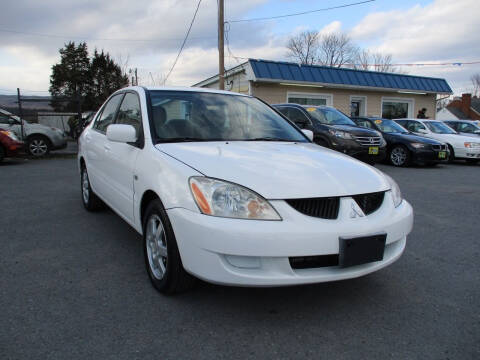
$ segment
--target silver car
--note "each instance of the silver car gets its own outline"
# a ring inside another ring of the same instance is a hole
[[[11,131],[26,143],[26,151],[33,156],[38,157],[44,156],[52,150],[62,149],[67,147],[67,137],[64,131],[57,128],[28,122],[19,118],[18,116],[12,114],[0,108],[0,128]],[[21,123],[23,120],[23,137]]]

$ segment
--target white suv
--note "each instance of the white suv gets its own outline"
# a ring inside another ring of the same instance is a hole
[[[450,150],[449,159],[451,162],[455,159],[463,159],[471,163],[476,163],[480,161],[480,138],[461,135],[443,122],[442,121],[421,119],[393,119],[399,124],[414,134],[431,138],[447,144]]]
[[[152,88],[130,87],[114,93],[106,102],[79,138],[78,164],[80,169],[82,198],[85,208],[90,211],[106,203],[143,236],[144,252],[147,271],[154,286],[163,293],[172,293],[187,288],[195,277],[216,283],[246,286],[274,286],[313,283],[358,277],[383,268],[398,259],[404,251],[407,235],[412,230],[413,214],[411,206],[403,199],[395,181],[378,170],[348,156],[312,143],[310,130],[302,131],[260,100],[244,95],[208,89],[186,88]]]

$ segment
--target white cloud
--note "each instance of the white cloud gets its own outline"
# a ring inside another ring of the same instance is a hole
[[[350,34],[355,41],[367,44],[371,49],[392,54],[394,61],[398,63],[426,63],[472,61],[480,59],[480,48],[478,44],[478,35],[480,31],[480,23],[478,19],[478,0],[436,0],[429,4],[424,6],[417,5],[407,10],[402,9],[385,12],[377,12],[369,14],[364,18],[352,29]],[[480,71],[480,66],[465,66],[459,67],[403,67],[408,73],[428,76],[445,77],[455,91],[465,91],[468,86],[469,78],[472,73]]]

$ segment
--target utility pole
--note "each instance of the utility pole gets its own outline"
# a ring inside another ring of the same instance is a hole
[[[219,89],[224,91],[224,83],[225,79],[224,74],[224,0],[218,0],[218,40],[219,62]]]
[[[135,68],[135,86],[138,86],[138,79],[137,72],[137,68]]]
[[[17,88],[17,96],[19,111],[19,115],[21,122],[21,139],[23,142],[24,138],[24,131],[23,114],[21,101],[20,90],[21,89]]]

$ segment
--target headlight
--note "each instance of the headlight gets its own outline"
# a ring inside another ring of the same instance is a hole
[[[412,143],[411,145],[415,148],[425,148],[426,146],[425,144],[421,143]]]
[[[389,176],[385,174],[384,175],[388,181],[391,187],[391,191],[394,204],[395,207],[397,207],[401,204],[402,200],[402,195],[399,187],[397,183]]]
[[[273,220],[281,220],[281,218],[272,206],[261,196],[248,189],[236,184],[206,177],[190,177],[189,184],[194,200],[202,213],[208,215],[222,217],[242,219]]]
[[[470,142],[465,142],[464,145],[466,148],[476,148],[480,147],[480,143]]]
[[[352,137],[350,133],[338,130],[329,130],[330,133],[335,136],[340,138],[347,139],[352,139]]]

